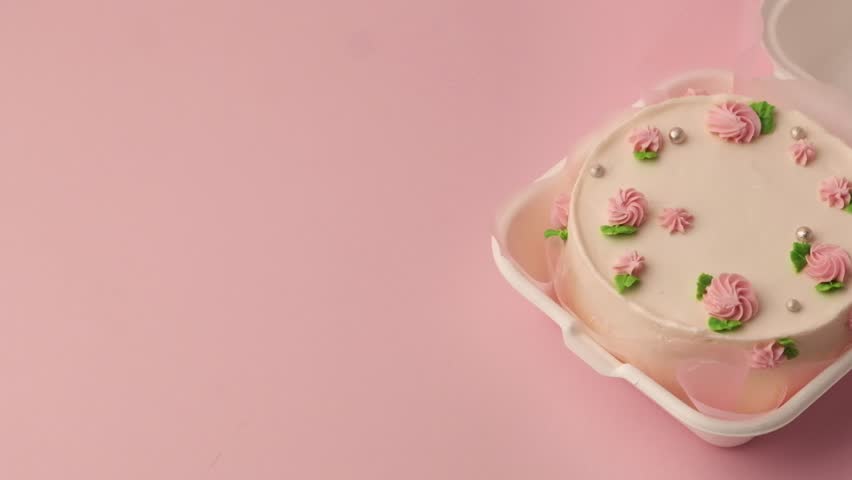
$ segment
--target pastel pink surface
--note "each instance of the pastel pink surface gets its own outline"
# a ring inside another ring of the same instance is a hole
[[[557,328],[504,284],[492,264],[487,240],[491,215],[500,201],[567,152],[579,128],[604,120],[604,112],[631,103],[642,85],[679,68],[674,60],[688,55],[701,65],[724,65],[745,38],[722,36],[742,0],[614,2],[337,2],[184,1],[110,2],[5,2],[0,17],[0,86],[0,206],[3,222],[0,283],[2,400],[0,448],[0,479],[230,479],[641,478],[719,479],[719,473],[757,478],[843,478],[852,466],[848,452],[852,423],[844,413],[852,397],[852,384],[843,381],[800,420],[778,433],[736,451],[715,450],[696,438],[627,384],[598,376],[562,346]],[[641,35],[649,46],[677,37],[683,55],[635,55],[621,34],[652,23]]]

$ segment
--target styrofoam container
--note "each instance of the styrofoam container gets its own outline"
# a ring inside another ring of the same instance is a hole
[[[521,195],[505,208],[497,220],[495,234],[492,238],[492,251],[495,263],[506,281],[525,298],[538,308],[560,327],[565,346],[601,375],[623,379],[643,393],[701,438],[714,445],[722,447],[732,447],[744,444],[755,437],[781,428],[791,422],[846,374],[852,367],[852,349],[845,353],[778,408],[762,415],[741,420],[722,420],[702,414],[664,388],[637,368],[627,363],[622,363],[593,340],[585,331],[584,324],[552,299],[542,288],[521,271],[520,267],[513,262],[511,252],[502,252],[500,239],[508,238],[511,226],[524,223],[517,221],[532,197]],[[566,159],[557,164],[537,181],[541,181],[559,172],[565,165]]]

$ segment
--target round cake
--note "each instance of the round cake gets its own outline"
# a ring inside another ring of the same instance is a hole
[[[852,208],[851,203],[852,149],[818,124],[798,112],[742,96],[697,94],[669,100],[645,108],[606,134],[586,158],[583,173],[555,204],[550,236],[560,235],[566,243],[554,280],[557,297],[587,325],[597,340],[615,355],[637,366],[677,393],[676,370],[686,361],[703,358],[738,358],[763,375],[793,385],[796,374],[834,358],[850,343],[852,289],[846,286],[852,266],[848,252],[852,247]]]

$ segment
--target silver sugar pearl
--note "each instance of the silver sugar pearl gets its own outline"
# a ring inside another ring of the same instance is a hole
[[[807,133],[804,128],[803,128],[799,126],[795,126],[791,128],[790,133],[791,137],[796,140],[800,140],[805,138],[807,137]]]
[[[592,177],[599,178],[604,176],[605,172],[605,168],[602,166],[598,164],[597,164],[590,167],[589,172]]]
[[[679,144],[683,143],[686,139],[686,133],[682,128],[678,127],[674,127],[669,131],[668,135],[673,144]]]
[[[791,312],[795,313],[800,311],[802,307],[801,303],[796,299],[792,298],[788,300],[787,301],[785,305],[787,310]]]
[[[796,229],[796,238],[801,242],[808,243],[812,240],[813,236],[813,232],[808,226],[802,226]]]

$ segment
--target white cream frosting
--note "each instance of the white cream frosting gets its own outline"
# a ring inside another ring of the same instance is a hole
[[[655,338],[665,342],[726,343],[742,348],[783,337],[794,337],[804,358],[829,355],[848,343],[846,313],[852,304],[852,286],[830,294],[816,292],[813,279],[795,272],[788,257],[798,226],[810,226],[817,241],[836,244],[852,252],[852,214],[822,204],[817,193],[820,180],[830,176],[852,177],[852,150],[816,123],[797,112],[776,108],[776,130],[748,144],[727,143],[706,131],[705,114],[713,105],[728,101],[750,103],[751,99],[730,95],[681,97],[645,108],[605,136],[586,158],[586,166],[600,164],[607,174],[599,179],[585,174],[578,179],[572,194],[568,239],[555,287],[561,300],[601,334],[644,341]],[[721,334],[708,330],[708,315],[695,295],[697,277],[702,273],[717,275],[725,272],[742,274],[752,283],[760,302],[760,313],[737,331]],[[648,202],[648,220],[634,236],[604,237],[599,228],[607,223],[607,200],[621,188],[632,187],[645,194]],[[637,161],[627,140],[632,128],[654,126],[664,133],[677,126],[687,133],[686,143],[676,145],[666,139],[655,161]],[[621,295],[612,287],[613,265],[627,250],[635,250],[647,259],[640,286]],[[806,168],[795,164],[788,151],[794,141],[788,133],[793,126],[802,126],[820,154]],[[684,208],[694,215],[694,224],[685,234],[672,235],[655,221],[664,208]],[[793,297],[804,307],[797,313],[789,312],[784,305]]]

